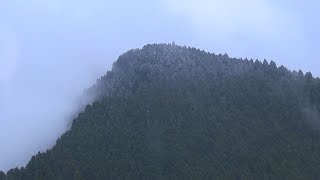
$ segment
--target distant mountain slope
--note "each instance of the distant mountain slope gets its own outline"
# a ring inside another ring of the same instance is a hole
[[[168,44],[153,44],[124,53],[114,64],[112,70],[98,80],[87,92],[94,99],[92,105],[88,105],[73,122],[72,128],[58,139],[56,144],[52,149],[34,156],[25,168],[10,170],[6,176],[0,173],[0,179],[17,180],[72,180],[141,179],[298,179],[320,179],[320,141],[319,137],[320,119],[320,80],[312,77],[312,73],[292,72],[282,66],[278,68],[275,63],[230,58],[226,55],[216,55],[195,49]]]

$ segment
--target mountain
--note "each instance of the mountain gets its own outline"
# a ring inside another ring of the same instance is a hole
[[[0,172],[0,180],[95,180],[118,179],[243,179],[320,179],[320,141],[319,137],[320,121],[320,78],[314,78],[310,72],[305,74],[301,71],[291,71],[282,66],[278,66],[273,62],[232,58],[227,55],[217,55],[194,48],[177,46],[173,44],[152,44],[123,53],[114,64],[112,70],[108,72],[85,92],[94,100],[74,119],[71,129],[60,137],[53,148],[33,156],[25,168],[14,168],[5,174]]]

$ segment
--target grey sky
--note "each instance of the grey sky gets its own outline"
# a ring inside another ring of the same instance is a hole
[[[319,23],[320,15],[316,10],[320,5],[316,0],[297,1],[236,0],[139,0],[135,1],[125,0],[27,0],[0,0],[0,170],[7,170],[12,167],[25,165],[33,154],[51,147],[67,126],[71,119],[72,114],[76,109],[74,102],[77,96],[107,70],[121,53],[132,48],[142,47],[145,43],[168,42],[176,41],[176,44],[198,47],[216,53],[227,53],[231,56],[273,60],[292,69],[301,69],[305,72],[310,70],[315,75],[320,76],[318,56],[320,37],[318,33],[320,29]]]

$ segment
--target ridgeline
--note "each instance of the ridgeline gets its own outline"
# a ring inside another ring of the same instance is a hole
[[[71,129],[63,134],[57,141],[55,146],[51,149],[33,156],[26,167],[13,169],[6,173],[0,173],[0,180],[61,180],[154,179],[222,179],[248,180],[267,179],[320,179],[320,82],[319,78],[314,78],[310,72],[305,74],[301,71],[291,71],[283,66],[277,66],[275,62],[231,58],[226,55],[217,55],[194,48],[177,46],[173,44],[151,44],[139,49],[131,50],[121,55],[113,65],[113,68],[102,77],[90,88],[85,92],[94,100],[74,119]]]

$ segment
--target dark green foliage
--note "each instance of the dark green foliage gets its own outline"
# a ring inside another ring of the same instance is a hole
[[[73,122],[72,128],[60,138],[52,149],[34,156],[25,168],[10,170],[7,174],[7,179],[40,180],[73,180],[140,179],[282,179],[320,179],[320,143],[319,139],[320,81],[308,73],[304,76],[302,72],[291,72],[282,66],[278,68],[274,62],[246,60],[230,58],[226,55],[214,55],[197,49],[170,45],[146,45],[143,49],[132,50],[120,56],[113,66],[113,70],[98,80],[87,92],[95,98],[94,102],[86,107]]]

